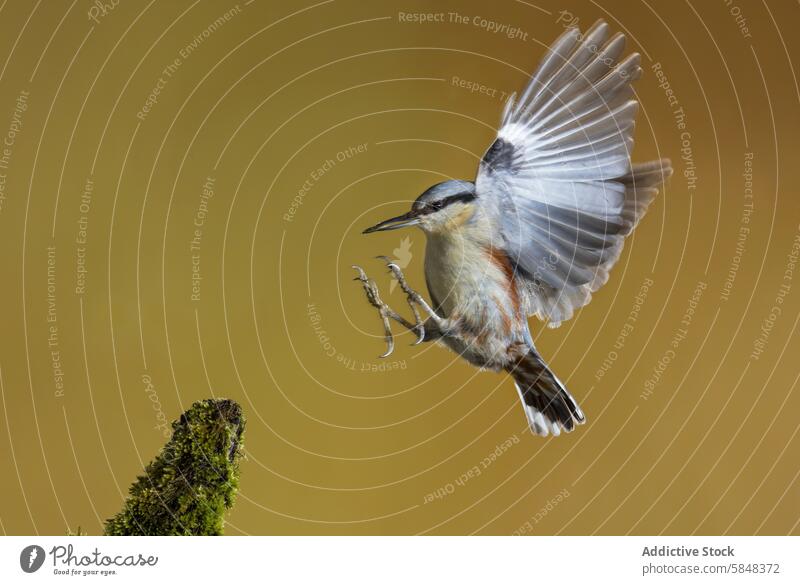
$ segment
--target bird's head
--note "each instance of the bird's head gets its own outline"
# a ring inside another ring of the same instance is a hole
[[[399,229],[404,227],[417,226],[427,233],[440,233],[455,230],[470,218],[474,211],[476,194],[474,182],[450,180],[435,185],[429,188],[416,199],[409,212],[400,216],[383,221],[365,230],[365,234],[380,231]]]

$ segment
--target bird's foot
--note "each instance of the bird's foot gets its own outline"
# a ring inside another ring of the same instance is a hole
[[[384,260],[401,288],[407,296],[407,301],[413,312],[418,324],[422,321],[418,312],[417,305],[421,307],[437,325],[442,325],[442,318],[434,311],[423,297],[409,286],[403,273],[399,266],[390,259],[384,256],[380,256],[378,258]]]
[[[387,357],[394,351],[394,343],[393,334],[391,329],[390,318],[401,324],[408,329],[416,333],[418,337],[417,344],[425,339],[425,332],[424,325],[414,307],[414,314],[416,319],[416,323],[411,323],[393,310],[381,299],[377,285],[374,280],[369,279],[363,269],[355,264],[353,268],[357,271],[358,275],[355,279],[361,282],[366,294],[368,302],[374,307],[378,309],[384,329],[384,337],[387,344],[387,351],[379,357]]]
[[[362,284],[366,294],[368,302],[374,307],[378,309],[384,328],[384,335],[387,346],[387,351],[379,357],[386,357],[392,353],[394,349],[394,342],[390,324],[388,312],[390,310],[388,306],[380,297],[377,285],[374,281],[368,278],[364,270],[360,266],[353,265],[353,268],[359,273],[355,280],[359,280]]]

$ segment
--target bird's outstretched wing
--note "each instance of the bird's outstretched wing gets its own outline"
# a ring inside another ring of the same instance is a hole
[[[632,166],[631,161],[634,121],[638,106],[630,84],[641,75],[640,58],[636,52],[619,61],[625,42],[623,34],[608,36],[608,25],[600,20],[584,34],[574,28],[569,29],[551,46],[519,99],[513,94],[505,106],[498,135],[481,160],[476,181],[477,202],[500,229],[501,245],[515,265],[517,285],[523,292],[527,313],[549,321],[549,326],[557,326],[590,300],[592,294],[608,280],[608,272],[620,255],[625,236],[630,233],[644,213],[664,179],[672,173],[668,159]]]

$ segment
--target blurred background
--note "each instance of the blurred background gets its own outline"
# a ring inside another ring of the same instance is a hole
[[[62,534],[79,526],[92,535],[120,508],[127,488],[169,437],[169,424],[195,400],[222,395],[240,401],[249,419],[239,499],[228,519],[227,534],[798,534],[800,518],[798,463],[800,252],[798,57],[796,2],[428,1],[278,3],[270,0],[110,2],[8,0],[0,9],[0,244],[2,255],[0,371],[0,469],[4,478],[0,528],[5,534]],[[479,158],[492,139],[506,95],[521,88],[549,44],[570,24],[586,28],[600,17],[627,35],[629,50],[642,53],[635,160],[671,157],[676,172],[630,240],[608,283],[576,317],[551,331],[532,321],[537,347],[581,404],[589,422],[570,435],[547,439],[531,437],[510,378],[477,371],[446,350],[428,345],[409,347],[413,337],[396,329],[398,349],[385,361],[380,321],[353,279],[353,263],[366,267],[395,308],[408,310],[376,254],[392,256],[423,293],[424,236],[416,231],[360,236],[361,229],[402,212],[427,185],[450,178],[473,179]]]

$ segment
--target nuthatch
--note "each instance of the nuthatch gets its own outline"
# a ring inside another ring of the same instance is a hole
[[[633,165],[630,160],[637,107],[630,84],[641,75],[640,57],[636,52],[619,61],[626,39],[619,33],[608,38],[608,25],[600,20],[583,35],[576,27],[566,30],[550,48],[518,100],[513,94],[506,103],[497,137],[481,159],[475,181],[448,181],[434,185],[417,198],[409,212],[371,227],[365,233],[417,226],[426,234],[425,274],[431,305],[409,287],[399,267],[389,261],[389,267],[408,298],[415,322],[405,319],[381,300],[376,284],[355,266],[370,303],[381,312],[390,354],[393,348],[390,319],[417,333],[419,341],[438,340],[477,367],[512,374],[532,432],[539,435],[558,435],[585,421],[584,414],[559,379],[553,374],[535,349],[526,318],[534,314],[554,328],[591,300],[591,295],[607,282],[610,270],[620,256],[625,237],[634,229],[672,169],[668,159]]]

